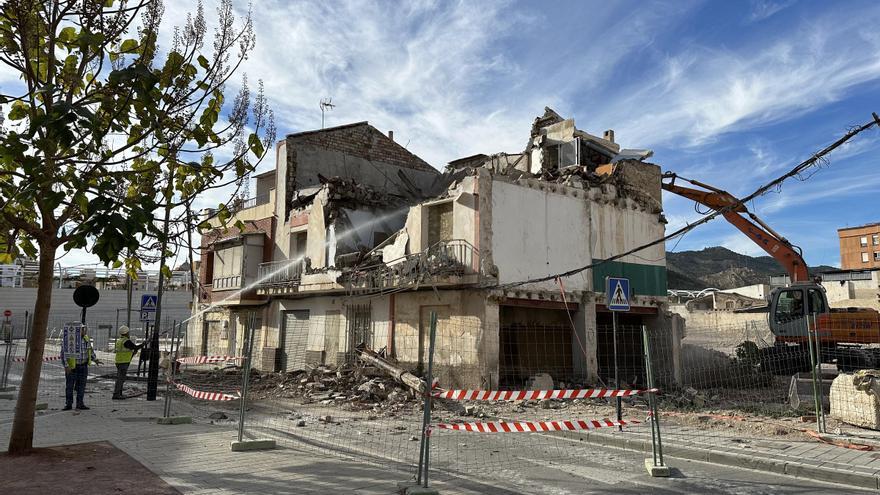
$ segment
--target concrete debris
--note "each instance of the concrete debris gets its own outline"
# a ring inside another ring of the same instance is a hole
[[[527,390],[552,390],[554,387],[554,380],[549,374],[545,373],[540,373],[531,377],[530,381],[527,387]]]
[[[854,425],[875,430],[880,430],[880,370],[862,370],[854,374],[841,374],[833,381],[830,391],[830,416],[843,422]]]
[[[228,417],[225,413],[221,412],[217,411],[219,412],[214,412],[209,415],[208,418],[214,420],[223,420],[228,419]]]

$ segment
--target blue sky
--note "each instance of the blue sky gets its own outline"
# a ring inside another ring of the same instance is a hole
[[[668,170],[713,184],[743,196],[837,138],[851,125],[868,121],[872,111],[880,111],[880,3],[875,0],[836,2],[782,0],[724,1],[431,2],[299,2],[254,0],[257,48],[244,67],[251,81],[264,80],[280,135],[320,127],[319,99],[330,96],[337,107],[327,114],[327,126],[366,120],[382,130],[394,130],[396,140],[440,169],[452,159],[475,153],[514,152],[523,150],[532,120],[548,106],[576,120],[578,127],[596,135],[610,127],[623,147],[654,149],[653,162]],[[780,192],[755,200],[752,209],[804,251],[809,264],[838,264],[837,227],[880,221],[880,174],[875,173],[880,142],[880,131],[870,130],[830,157],[830,164],[807,181],[788,181]],[[677,244],[676,250],[722,245],[747,254],[761,254],[748,240],[720,219],[690,233]],[[670,230],[699,218],[690,202],[667,196],[664,200]],[[166,38],[173,22],[184,18],[189,2],[167,2]],[[88,261],[86,253],[73,253],[70,262]],[[219,193],[204,199],[203,206],[216,205]],[[275,167],[270,159],[259,170]]]

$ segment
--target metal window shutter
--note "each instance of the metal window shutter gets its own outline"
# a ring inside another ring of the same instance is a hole
[[[309,330],[309,311],[306,310],[302,311],[290,311],[284,313],[284,350],[285,354],[284,367],[284,371],[290,372],[299,369],[304,369]]]

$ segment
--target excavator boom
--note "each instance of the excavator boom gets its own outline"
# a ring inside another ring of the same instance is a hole
[[[694,180],[681,179],[708,190],[702,190],[676,185],[674,180],[679,177],[672,173],[665,173],[664,178],[673,180],[662,183],[662,188],[675,194],[695,201],[713,210],[717,211],[727,208],[722,214],[727,221],[733,225],[775,259],[784,267],[793,283],[810,281],[808,268],[800,252],[786,240],[748,210],[742,202],[728,192],[713,187]],[[742,215],[748,215],[749,219]]]

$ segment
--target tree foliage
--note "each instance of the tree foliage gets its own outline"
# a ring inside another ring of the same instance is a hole
[[[164,8],[160,0],[6,0],[0,7],[0,64],[17,74],[19,81],[0,90],[0,263],[22,254],[41,259],[32,336],[10,443],[10,453],[29,449],[32,441],[33,413],[52,288],[51,266],[59,249],[87,248],[106,263],[121,264],[124,259],[130,272],[138,270],[145,240],[167,240],[166,230],[160,229],[155,214],[160,210],[189,206],[200,193],[243,180],[267,152],[276,130],[261,86],[253,98],[245,77],[231,102],[225,98],[228,82],[256,44],[250,12],[237,19],[230,0],[221,0],[212,19],[213,36],[208,36],[208,22],[201,2],[178,29],[160,31]]]

